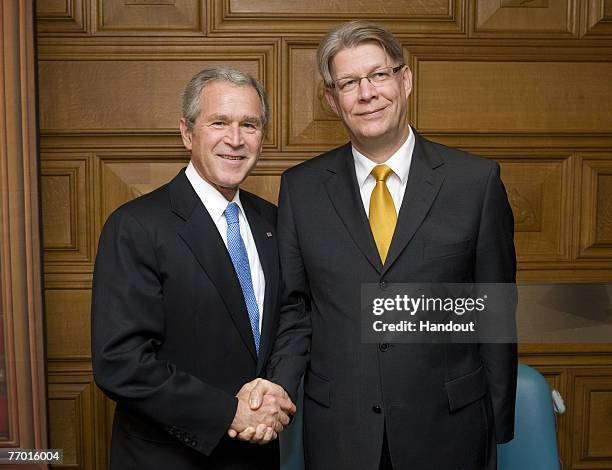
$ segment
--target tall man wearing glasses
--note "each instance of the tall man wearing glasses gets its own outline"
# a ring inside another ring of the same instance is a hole
[[[405,65],[401,47],[392,34],[370,23],[352,22],[339,26],[325,37],[318,48],[318,65],[326,86],[326,100],[347,128],[351,142],[288,170],[282,177],[278,222],[284,292],[278,333],[267,376],[294,396],[304,372],[304,439],[307,468],[312,470],[439,469],[495,469],[495,445],[513,438],[514,404],[516,380],[516,345],[502,344],[368,344],[361,342],[360,295],[362,283],[376,283],[384,290],[387,283],[420,282],[513,282],[515,278],[515,254],[513,244],[513,219],[497,163],[425,140],[409,126],[407,100],[412,88],[411,70]],[[264,395],[256,388],[252,396]]]

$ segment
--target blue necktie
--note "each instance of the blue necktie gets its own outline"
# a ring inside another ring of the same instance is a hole
[[[260,336],[259,325],[259,311],[254,291],[249,263],[248,257],[245,245],[240,233],[239,216],[239,206],[234,202],[228,204],[224,212],[227,222],[227,245],[230,256],[242,290],[247,309],[255,343],[257,354],[259,353]]]

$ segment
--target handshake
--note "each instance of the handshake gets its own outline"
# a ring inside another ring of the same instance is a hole
[[[228,431],[230,437],[253,443],[264,444],[276,439],[278,435],[290,421],[290,417],[295,413],[296,408],[287,393],[281,386],[261,378],[258,378],[245,384],[237,394],[238,404],[234,419]]]

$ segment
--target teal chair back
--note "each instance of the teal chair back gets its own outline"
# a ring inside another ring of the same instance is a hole
[[[517,393],[515,419],[515,438],[507,444],[498,445],[498,470],[560,470],[557,444],[555,420],[550,388],[542,375],[534,369],[524,364],[520,364],[518,370]]]

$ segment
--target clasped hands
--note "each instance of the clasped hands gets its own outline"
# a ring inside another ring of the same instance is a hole
[[[238,404],[235,417],[228,431],[230,437],[253,443],[264,444],[276,439],[278,435],[290,421],[290,417],[295,413],[296,408],[285,390],[280,386],[264,379],[258,378],[245,384],[237,394]]]

